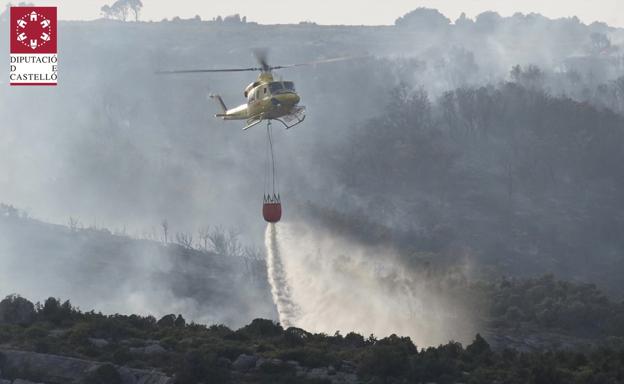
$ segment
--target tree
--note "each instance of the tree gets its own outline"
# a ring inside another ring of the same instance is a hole
[[[70,217],[68,223],[69,229],[70,227],[71,232],[76,232],[80,226],[80,223],[78,219],[73,217]]]
[[[490,347],[486,340],[479,334],[476,334],[474,342],[466,347],[466,353],[474,357],[487,353],[491,353]]]
[[[71,320],[72,315],[75,311],[71,304],[69,300],[62,303],[60,300],[53,297],[49,297],[44,303],[43,307],[40,309],[39,314],[46,320],[58,325],[62,324],[65,321]]]
[[[142,1],[140,0],[127,0],[128,5],[130,9],[133,13],[135,18],[135,22],[138,21],[140,12],[143,6]]]
[[[611,47],[611,42],[608,36],[603,33],[599,33],[595,32],[590,35],[591,44],[591,48],[593,53],[601,53],[607,50]]]
[[[468,18],[464,12],[463,11],[459,18],[455,21],[455,26],[458,27],[466,27],[470,26],[474,24],[474,21]]]
[[[157,326],[160,327],[174,327],[176,322],[176,316],[173,314],[169,314],[164,316],[159,320],[158,319]]]
[[[421,7],[406,14],[395,21],[395,25],[401,27],[416,27],[427,30],[434,30],[449,27],[451,20],[435,9],[423,8]]]
[[[106,18],[113,18],[113,12],[112,8],[108,5],[105,5],[100,8],[100,10],[101,14]]]
[[[244,249],[238,239],[239,232],[231,228],[227,233],[222,227],[215,227],[208,233],[206,233],[207,238],[210,242],[212,246],[212,251],[218,254],[226,256],[242,256],[244,253]]]
[[[229,15],[224,18],[224,22],[229,23],[240,23],[241,19],[239,14],[235,14],[233,15]]]
[[[515,65],[510,72],[511,80],[528,88],[538,88],[542,85],[544,78],[544,73],[538,66],[530,64],[525,70],[519,65]]]
[[[210,230],[207,228],[203,228],[198,231],[198,234],[200,245],[205,251],[208,250],[208,242],[210,239]]]
[[[184,248],[191,249],[193,248],[193,235],[189,233],[178,232],[177,234],[176,232],[176,242],[180,245],[184,247]]]
[[[181,328],[185,327],[186,323],[185,319],[183,318],[181,314],[179,314],[175,320],[174,325],[176,327],[181,327]]]
[[[20,216],[19,211],[18,209],[11,205],[0,203],[0,215],[7,217],[10,217],[17,218]]]
[[[34,320],[35,314],[35,307],[30,301],[17,295],[10,295],[0,302],[0,323],[27,325],[31,324]]]
[[[165,245],[168,243],[168,235],[169,225],[166,219],[165,219],[161,222],[161,226],[163,231],[163,241]]]
[[[142,1],[140,0],[117,0],[111,5],[106,5],[102,6],[100,10],[105,18],[116,19],[126,21],[130,12],[134,14],[135,21],[138,21],[140,12],[143,6]]]
[[[496,12],[491,11],[487,11],[480,14],[476,17],[475,24],[478,30],[482,32],[493,32],[502,22],[502,17]]]

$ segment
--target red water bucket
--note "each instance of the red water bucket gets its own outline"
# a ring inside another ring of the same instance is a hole
[[[280,221],[282,213],[281,202],[264,202],[262,211],[264,220],[270,223],[276,223]]]

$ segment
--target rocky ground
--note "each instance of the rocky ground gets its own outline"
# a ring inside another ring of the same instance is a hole
[[[103,367],[110,367],[117,371],[121,379],[121,384],[173,384],[173,379],[159,372],[152,370],[135,369],[99,362],[48,354],[0,348],[0,355],[4,372],[0,372],[0,378],[10,376],[17,377],[13,379],[0,379],[0,384],[55,384],[78,383],[89,384],[92,377],[102,371]]]
[[[0,348],[0,354],[6,375],[0,370],[0,384],[56,384],[77,383],[92,384],[90,379],[105,367],[114,369],[119,375],[121,380],[118,384],[171,384],[175,383],[175,379],[155,370],[136,369],[105,363],[69,357],[3,348]],[[231,371],[232,382],[253,382],[260,373],[275,371],[292,370],[298,378],[320,381],[335,384],[354,384],[359,382],[356,372],[356,365],[347,361],[343,361],[338,369],[333,366],[313,368],[304,367],[294,360],[269,359],[253,354],[241,354],[233,361],[226,358],[220,358],[219,364],[228,367]],[[157,343],[143,348],[135,348],[134,353],[154,354],[164,353],[165,349]],[[104,346],[106,340],[94,339],[92,343]],[[9,376],[15,377],[9,380]]]
[[[334,384],[354,384],[359,382],[356,372],[356,368],[353,363],[346,361],[342,361],[339,370],[333,366],[314,368],[307,368],[300,365],[299,362],[292,360],[284,361],[280,359],[267,359],[257,355],[240,354],[233,362],[225,361],[231,368],[233,372],[233,377],[235,382],[244,382],[253,380],[257,373],[263,371],[279,370],[284,368],[293,370],[298,378],[316,380]]]

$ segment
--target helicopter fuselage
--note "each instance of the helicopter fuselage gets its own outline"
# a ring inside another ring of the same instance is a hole
[[[329,63],[356,59],[352,56],[337,57],[295,64],[270,66],[267,60],[267,51],[259,48],[253,52],[260,67],[234,68],[192,69],[156,71],[160,74],[185,74],[260,71],[257,80],[246,87],[244,95],[248,102],[232,109],[228,109],[219,94],[209,96],[217,101],[221,109],[221,113],[218,113],[214,116],[227,120],[246,120],[246,126],[242,129],[247,129],[265,120],[270,124],[272,119],[280,122],[288,129],[304,121],[305,117],[305,107],[298,104],[301,99],[296,92],[292,81],[275,80],[272,74],[274,70]]]
[[[248,85],[244,91],[244,95],[247,99],[247,103],[231,109],[227,109],[220,96],[214,96],[218,101],[223,111],[214,115],[225,120],[247,120],[247,129],[263,120],[278,120],[283,117],[291,115],[298,112],[303,112],[303,107],[298,106],[300,98],[296,92],[292,81],[275,81],[270,72],[262,72],[256,81]]]

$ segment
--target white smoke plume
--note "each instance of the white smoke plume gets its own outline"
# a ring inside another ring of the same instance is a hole
[[[268,226],[266,234],[271,283],[281,322],[315,332],[333,333],[338,330],[344,334],[353,331],[366,335],[373,334],[380,338],[391,334],[408,335],[418,346],[430,346],[454,340],[462,342],[470,341],[476,332],[476,323],[474,315],[478,312],[462,294],[461,283],[457,284],[457,277],[449,273],[443,276],[436,276],[426,271],[416,271],[408,267],[393,250],[383,247],[364,246],[345,239],[338,238],[321,228],[317,229],[305,224],[281,223],[279,233],[274,226]],[[292,310],[295,304],[298,309],[295,317]]]

